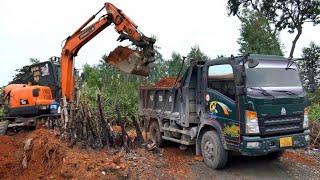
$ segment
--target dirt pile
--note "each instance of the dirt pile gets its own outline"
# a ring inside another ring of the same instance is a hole
[[[81,147],[69,148],[66,143],[62,142],[55,134],[46,129],[38,129],[27,135],[23,136],[19,139],[20,135],[9,137],[1,137],[0,142],[1,144],[0,179],[41,179],[45,178],[62,179],[104,179],[102,178],[112,179],[127,175],[127,165],[122,154],[118,154],[116,150],[107,152],[102,150],[100,151],[89,149],[81,149]],[[32,139],[30,147],[25,154],[27,158],[27,166],[23,167],[22,162],[24,157],[23,142],[28,139]],[[4,147],[8,151],[2,151]],[[113,159],[119,159],[116,161]],[[102,173],[104,170],[105,174]]]
[[[0,136],[0,179],[5,179],[5,174],[12,174],[14,170],[15,168],[16,170],[18,163],[19,165],[19,160],[23,158],[23,152],[22,145],[25,138],[26,134],[19,134],[15,136]]]
[[[281,158],[287,159],[296,163],[298,163],[309,166],[314,166],[320,163],[318,161],[316,158],[308,156],[302,153],[297,152],[299,151],[287,150]]]
[[[185,153],[176,148],[168,149],[170,150],[161,149],[160,153],[156,154],[143,148],[131,149],[131,153],[126,153],[119,148],[115,147],[108,149],[95,150],[88,148],[82,148],[79,144],[71,148],[54,133],[44,128],[40,128],[27,134],[20,134],[13,136],[0,137],[1,150],[0,152],[0,179],[122,179],[152,179],[156,178],[161,179],[174,179],[174,177],[190,177],[188,173],[187,161],[192,160],[192,154],[188,160]],[[24,149],[24,142],[31,139],[30,147],[25,153]],[[136,137],[132,129],[127,132],[131,138]],[[27,160],[25,168],[22,163],[25,155]],[[114,127],[113,129],[120,131],[120,127]],[[186,164],[181,167],[181,163]],[[2,151],[4,148],[7,151]]]
[[[115,50],[110,53],[105,59],[106,62],[112,65],[117,63],[123,60],[126,60],[129,56],[135,52],[137,51],[132,50],[132,49],[121,46],[118,46]]]
[[[147,60],[144,55],[143,52],[131,49],[126,47],[118,46],[115,50],[110,53],[105,59],[106,62],[111,65],[115,68],[119,69],[119,70],[130,74],[134,74],[144,76],[148,76],[150,72],[150,68],[149,63],[146,63]]]
[[[180,86],[180,82],[179,82],[181,78],[178,78],[178,79],[175,77],[166,77],[164,78],[163,78],[155,84],[152,86],[150,87],[174,87],[172,86],[178,87]],[[176,81],[176,79],[178,81],[176,82]],[[175,84],[175,81],[176,83],[176,84],[176,85]]]

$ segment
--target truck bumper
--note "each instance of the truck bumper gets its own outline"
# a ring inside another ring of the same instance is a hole
[[[247,136],[242,136],[242,141],[240,145],[240,150],[241,154],[249,156],[254,156],[265,155],[272,152],[279,151],[286,149],[294,149],[303,148],[307,146],[308,146],[310,139],[310,130],[306,130],[302,133],[294,134],[290,135],[286,135],[273,137],[262,138],[258,136],[251,137]],[[292,145],[286,146],[280,146],[280,139],[288,138],[292,137]]]

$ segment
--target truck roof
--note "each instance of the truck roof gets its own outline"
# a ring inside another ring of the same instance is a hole
[[[251,54],[247,57],[250,59],[259,60],[287,60],[289,59],[282,56],[276,55],[259,54]],[[229,57],[225,57],[214,59],[215,60],[236,60],[234,61],[240,60],[243,56],[242,54],[241,56]]]

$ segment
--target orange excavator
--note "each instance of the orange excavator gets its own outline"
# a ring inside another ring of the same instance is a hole
[[[73,62],[75,57],[82,46],[84,45],[99,33],[107,27],[113,24],[116,30],[120,35],[117,40],[121,41],[126,40],[130,40],[137,49],[137,50],[121,47],[116,48],[106,59],[106,62],[112,65],[120,70],[131,74],[135,74],[144,76],[148,76],[149,72],[149,66],[154,60],[155,51],[153,46],[155,42],[155,39],[147,37],[141,32],[138,30],[138,26],[127,16],[119,9],[110,3],[105,3],[105,6],[89,19],[77,30],[70,36],[67,39],[61,54],[61,79],[62,97],[72,102],[74,98],[74,84],[75,80],[73,76],[74,63]],[[108,13],[99,18],[99,20],[88,26],[88,24],[94,20],[97,14],[101,12],[104,8]]]
[[[66,40],[62,50],[60,64],[57,70],[52,69],[46,64],[29,69],[33,80],[27,84],[22,84],[8,85],[5,89],[3,96],[3,101],[6,109],[7,115],[12,117],[37,116],[50,112],[52,107],[57,108],[58,103],[53,100],[62,98],[64,110],[64,117],[68,117],[68,112],[65,108],[70,104],[73,105],[74,97],[75,76],[74,69],[74,58],[83,45],[84,45],[107,27],[114,25],[116,30],[120,35],[117,40],[122,41],[127,40],[131,41],[135,49],[119,46],[112,52],[108,56],[105,61],[120,70],[130,74],[148,76],[150,71],[150,66],[154,61],[155,52],[154,47],[155,39],[146,36],[138,30],[138,26],[127,16],[119,9],[110,3],[105,3],[104,7],[91,17],[78,29],[70,36]],[[90,24],[104,8],[107,13],[99,18],[97,21]],[[44,81],[38,79],[44,76],[51,77]],[[0,122],[0,134],[3,134],[3,128]],[[27,109],[37,109],[34,113]],[[53,82],[48,84],[48,81]]]

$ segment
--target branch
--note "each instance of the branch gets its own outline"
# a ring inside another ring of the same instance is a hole
[[[261,12],[258,7],[258,6],[254,4],[252,0],[250,0],[252,6],[254,10],[256,10],[260,15]]]

